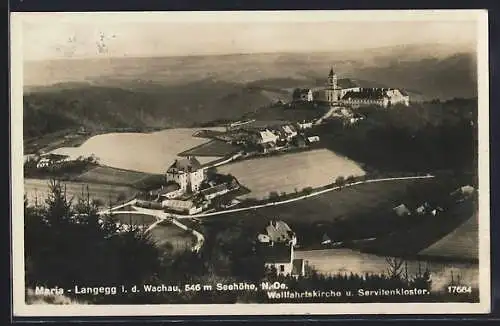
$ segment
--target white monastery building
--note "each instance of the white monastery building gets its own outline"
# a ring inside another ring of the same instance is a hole
[[[328,77],[327,86],[316,91],[314,100],[320,102],[325,102],[331,106],[344,104],[356,107],[368,105],[378,105],[384,107],[390,107],[391,105],[402,104],[406,106],[409,106],[410,99],[408,94],[401,89],[393,88],[365,88],[361,87],[343,88],[339,87],[337,81],[337,75],[331,67]]]

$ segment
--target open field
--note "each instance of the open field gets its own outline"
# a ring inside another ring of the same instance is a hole
[[[476,212],[474,216],[468,219],[452,232],[420,252],[419,255],[427,257],[441,257],[453,259],[454,258],[464,258],[474,260],[478,259],[479,242],[478,227],[478,216]]]
[[[211,157],[218,156],[223,157],[234,153],[238,151],[240,147],[232,145],[220,140],[212,140],[208,142],[203,144],[202,144],[183,152],[178,155],[181,156],[207,156]]]
[[[362,275],[366,273],[375,274],[387,273],[387,265],[385,257],[371,254],[363,253],[348,249],[327,249],[324,250],[296,251],[296,257],[304,259],[311,266],[321,273],[326,274],[348,274],[352,272]],[[430,262],[423,260],[409,260],[407,264],[409,276],[413,276],[418,272],[419,264],[422,270],[428,267],[432,275],[432,290],[437,291],[443,290],[451,282],[451,272],[455,275],[459,275],[463,283],[471,286],[477,289],[479,282],[479,269],[477,264],[468,263]]]
[[[151,174],[140,172],[120,169],[104,166],[98,166],[74,178],[74,181],[87,182],[91,182],[111,184],[117,184],[133,186],[139,183],[143,180],[150,177]]]
[[[196,239],[192,234],[188,231],[183,230],[176,226],[168,222],[165,221],[153,227],[150,231],[152,238],[156,243],[159,247],[172,246],[173,251],[183,251],[187,249],[191,249]]]
[[[95,136],[89,139],[79,147],[64,147],[53,151],[52,153],[68,155],[74,158],[81,156],[87,157],[93,154],[98,158],[100,164],[121,169],[137,171],[156,174],[163,173],[179,154],[189,149],[207,142],[207,139],[192,136],[198,129],[180,129],[169,129],[157,132],[149,133],[112,133]],[[199,161],[203,164],[220,158],[216,156],[214,157],[200,157]],[[220,128],[210,128],[216,130],[223,130]]]
[[[110,205],[109,204],[110,199],[113,204],[119,202],[131,197],[136,193],[135,189],[130,187],[83,182],[75,182],[69,181],[67,182],[62,182],[66,187],[68,198],[77,198],[81,196],[82,192],[86,194],[88,185],[89,194],[91,199],[96,199],[106,206]],[[39,203],[43,202],[49,193],[49,180],[41,179],[24,179],[24,191],[27,196],[29,202],[34,203],[37,199]]]
[[[364,184],[336,190],[305,199],[282,205],[262,208],[203,218],[203,224],[214,232],[232,225],[239,225],[247,229],[251,232],[260,232],[265,225],[272,219],[282,220],[288,223],[297,233],[299,244],[304,247],[318,247],[324,234],[328,235],[333,242],[368,238],[387,234],[399,229],[403,230],[414,224],[418,224],[420,220],[403,218],[391,213],[392,208],[402,203],[409,203],[418,194],[424,195],[432,192],[444,181],[433,179],[414,179],[412,180],[398,180]]]
[[[86,134],[79,134],[72,130],[64,130],[48,134],[41,137],[34,137],[24,140],[24,154],[31,154],[35,153],[40,150],[51,151],[60,147],[72,147],[79,146],[85,142],[90,136]]]
[[[270,192],[274,191],[279,193],[299,191],[306,187],[319,187],[333,182],[338,176],[342,176],[346,177],[351,175],[356,176],[365,175],[364,171],[354,162],[339,156],[332,152],[325,149],[303,152],[246,160],[222,166],[218,168],[219,172],[225,174],[231,174],[237,178],[240,183],[252,192],[242,197],[245,198],[255,198],[260,199],[268,197]]]

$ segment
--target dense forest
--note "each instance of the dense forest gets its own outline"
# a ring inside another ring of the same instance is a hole
[[[478,139],[477,118],[477,99],[455,99],[444,102],[436,101],[412,104],[410,107],[398,106],[388,109],[373,107],[360,108],[358,112],[367,117],[356,126],[342,128],[335,122],[322,126],[318,130],[326,147],[338,153],[344,154],[354,160],[365,164],[367,169],[374,169],[378,171],[413,171],[425,172],[441,170],[475,171],[477,163],[477,143]]]

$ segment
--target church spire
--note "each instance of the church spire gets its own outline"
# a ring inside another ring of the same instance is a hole
[[[329,74],[329,76],[333,76],[334,74],[333,67],[331,67]]]

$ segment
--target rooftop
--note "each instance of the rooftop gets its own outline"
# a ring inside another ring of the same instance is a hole
[[[291,263],[291,247],[283,244],[277,244],[272,246],[266,246],[266,245],[261,248],[261,252],[265,262],[273,264],[278,263]]]
[[[294,233],[286,223],[282,221],[271,221],[269,225],[266,228],[266,233],[273,242],[286,242],[292,240]]]
[[[385,89],[371,88],[364,88],[366,89],[362,89],[359,91],[349,91],[344,95],[343,99],[355,99],[376,100],[382,100],[382,99],[387,97]]]
[[[225,190],[229,188],[228,187],[226,184],[220,184],[203,190],[200,192],[204,195],[208,195],[217,193]]]
[[[180,187],[177,183],[173,182],[169,182],[159,190],[158,193],[160,195],[168,194],[169,193],[180,189]]]
[[[193,207],[194,205],[195,204],[191,201],[175,200],[166,200],[162,203],[167,206],[172,208],[181,209],[189,209]]]
[[[185,172],[191,172],[196,171],[202,168],[201,164],[196,158],[192,156],[190,156],[180,159],[176,159],[173,164],[169,167],[169,170],[174,169]]]
[[[52,153],[48,153],[41,156],[41,158],[52,160],[61,160],[69,157],[69,155],[65,155]]]

